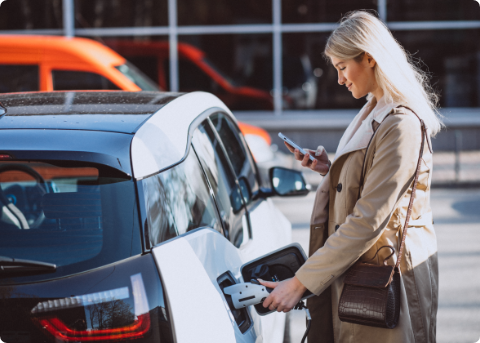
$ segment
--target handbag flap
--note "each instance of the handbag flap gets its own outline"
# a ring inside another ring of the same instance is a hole
[[[344,282],[346,284],[365,287],[378,288],[383,288],[387,287],[390,283],[393,276],[395,266],[380,266],[371,264],[363,263],[356,263],[346,272]]]

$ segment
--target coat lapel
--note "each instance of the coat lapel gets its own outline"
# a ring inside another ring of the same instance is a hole
[[[354,119],[345,132],[340,142],[335,157],[333,164],[339,157],[354,151],[366,148],[374,132],[372,124],[374,120],[380,124],[385,118],[398,104],[393,102],[391,103],[386,103],[382,97],[378,104],[373,99],[366,104]]]

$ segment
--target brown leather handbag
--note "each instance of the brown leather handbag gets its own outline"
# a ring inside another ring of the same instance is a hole
[[[344,286],[339,303],[338,313],[340,321],[370,326],[392,329],[396,327],[398,323],[400,312],[400,263],[402,258],[408,226],[416,191],[424,147],[424,143],[427,138],[426,128],[424,122],[415,114],[421,122],[422,132],[422,142],[418,161],[413,183],[411,197],[409,203],[396,265],[392,266],[387,265],[387,260],[394,254],[395,250],[392,246],[384,246],[378,249],[375,255],[372,259],[376,257],[379,251],[384,248],[392,249],[392,253],[383,261],[383,265],[377,265],[366,262],[357,262],[345,273]],[[363,187],[365,162],[367,154],[366,152],[362,171],[360,189]]]

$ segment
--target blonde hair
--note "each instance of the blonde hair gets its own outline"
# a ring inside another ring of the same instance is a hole
[[[421,70],[419,66],[414,63],[411,57],[395,39],[385,24],[373,15],[364,11],[355,11],[346,15],[342,20],[339,27],[332,32],[327,42],[324,54],[329,58],[333,57],[344,60],[361,58],[365,52],[375,58],[376,64],[374,72],[377,84],[382,88],[386,102],[395,102],[413,109],[424,121],[432,137],[444,127],[437,109],[438,97],[429,84],[429,76]],[[367,100],[371,99],[373,95],[369,93]]]

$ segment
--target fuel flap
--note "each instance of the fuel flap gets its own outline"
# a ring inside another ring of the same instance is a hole
[[[298,269],[304,264],[307,258],[302,248],[299,243],[293,243],[260,257],[243,265],[241,268],[241,272],[244,282],[250,282],[251,279],[262,279],[266,281],[282,281],[293,277]],[[261,316],[275,312],[263,307],[262,302],[254,306],[257,312]],[[308,290],[302,295],[302,301],[314,295]]]

